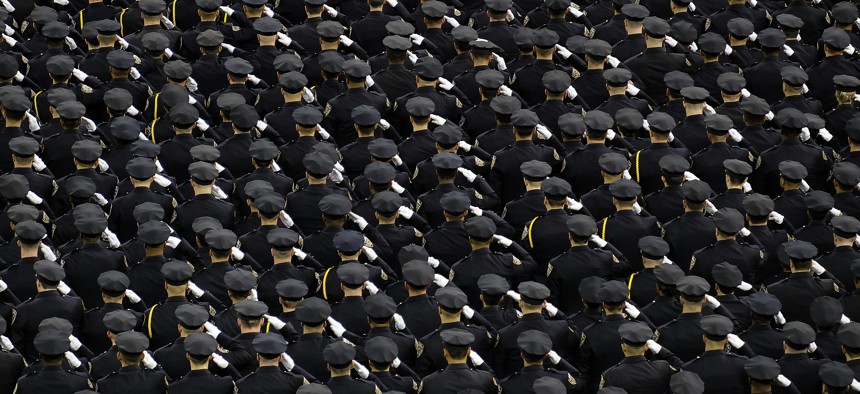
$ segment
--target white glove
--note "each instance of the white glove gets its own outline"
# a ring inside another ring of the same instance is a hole
[[[471,150],[472,146],[472,145],[464,141],[459,141],[457,144],[459,148],[463,149],[465,152],[469,152]]]
[[[504,59],[499,55],[495,53],[493,53],[493,58],[496,60],[499,71],[506,71],[507,69],[506,63]]]
[[[0,281],[0,292],[2,292],[8,289],[8,285],[5,281],[1,280]]]
[[[818,348],[816,343],[815,342],[811,342],[813,343],[810,343],[808,349],[808,353],[814,353]]]
[[[438,126],[444,125],[447,122],[446,119],[440,116],[435,114],[431,114],[430,116],[431,122],[432,123]]]
[[[451,17],[447,16],[444,17],[444,18],[447,23],[453,27],[451,28],[455,28],[460,26],[460,23],[455,19]]]
[[[437,285],[440,288],[446,287],[449,282],[449,280],[443,276],[439,274],[434,274],[434,278],[433,283]]]
[[[293,252],[296,257],[300,260],[304,260],[307,256],[307,253],[298,248],[294,247],[293,248]]]
[[[257,85],[261,82],[260,78],[259,78],[252,74],[248,74],[247,79],[248,77],[248,81],[252,83],[253,85]]]
[[[161,17],[161,21],[165,27],[169,30],[175,28],[175,26],[172,22],[166,15],[162,15]]]
[[[278,318],[265,313],[263,317],[267,320],[267,322],[270,324],[277,330],[281,330],[286,324],[287,323]]]
[[[627,94],[628,92],[631,96],[635,96],[639,94],[640,90],[639,88],[634,85],[632,81],[629,81],[626,90]]]
[[[499,93],[505,96],[510,96],[514,93],[513,92],[510,88],[505,85],[502,85],[499,89]]]
[[[631,317],[635,319],[639,316],[641,312],[633,305],[632,304],[625,301],[625,305],[624,309],[627,314]]]
[[[566,202],[566,204],[567,208],[576,211],[578,211],[582,209],[583,205],[582,203],[570,197],[567,197]]]
[[[791,385],[792,383],[788,378],[781,374],[777,376],[776,380],[779,385],[783,387],[787,387]]]
[[[190,291],[195,298],[199,298],[203,296],[205,292],[199,287],[194,283],[189,281],[188,283],[188,287]]]
[[[708,104],[705,104],[704,111],[705,114],[708,115],[712,115],[716,113],[714,108]]]
[[[14,349],[14,346],[9,338],[4,335],[0,335],[0,345],[2,349],[8,352]]]
[[[340,338],[344,333],[346,331],[344,327],[332,317],[328,317],[327,319],[328,325],[331,330],[336,337]]]
[[[165,188],[171,185],[172,182],[167,178],[160,174],[155,174],[153,178],[154,182],[160,186]]]
[[[478,366],[483,365],[484,361],[478,353],[472,350],[469,354],[469,358],[474,366]]]
[[[204,324],[204,328],[207,334],[211,336],[216,339],[221,334],[221,330],[211,322],[207,322],[205,323]]]
[[[117,42],[119,42],[121,49],[126,50],[128,49],[129,45],[129,43],[123,38],[119,36],[117,36]]]
[[[18,40],[15,39],[4,34],[3,35],[3,41],[4,41],[8,42],[10,47],[12,47],[18,44]]]
[[[784,325],[786,322],[786,318],[785,320],[784,316],[781,311],[774,317],[775,322],[779,325]]]
[[[556,365],[561,361],[561,357],[554,350],[550,350],[547,354],[548,357],[553,364]]]
[[[691,11],[691,12],[696,10],[696,7],[694,3],[690,2],[688,6],[689,11]]]
[[[273,17],[274,15],[274,11],[270,8],[268,6],[264,6],[264,10],[263,13],[268,17]]]
[[[774,222],[778,224],[782,224],[784,219],[784,216],[777,212],[776,211],[772,211],[769,215],[769,219],[774,221]]]
[[[752,187],[750,183],[748,182],[744,182],[742,185],[742,189],[743,193],[748,193],[752,191]]]
[[[235,246],[231,248],[231,255],[234,259],[239,260],[243,260],[245,256],[245,253],[239,249],[239,248]]]
[[[675,263],[672,260],[665,256],[664,256],[661,262],[661,264],[665,264],[672,265]]]
[[[125,296],[128,298],[131,303],[135,304],[140,302],[141,300],[140,296],[132,290],[128,288],[125,292]]]
[[[7,0],[2,0],[2,4],[5,9],[10,13],[14,12],[15,11],[15,7]]]
[[[364,285],[370,294],[375,294],[379,292],[379,289],[373,282],[369,281],[365,281]]]
[[[126,113],[131,116],[137,116],[140,112],[137,108],[132,105],[127,108]],[[142,134],[142,131],[141,133],[138,134]]]
[[[321,138],[325,140],[329,140],[331,137],[331,135],[327,132],[328,131],[321,126],[318,126],[317,132]]]
[[[708,200],[706,200],[706,212],[710,214],[713,214],[717,212],[717,208]]]
[[[545,309],[551,318],[557,315],[559,311],[557,307],[556,307],[551,303],[548,302],[545,307]]]
[[[734,128],[732,128],[728,130],[729,136],[736,142],[740,142],[743,140],[743,136],[741,135],[739,131]]]
[[[573,86],[569,86],[566,90],[567,95],[570,99],[574,99],[578,96],[578,92],[576,90]]]
[[[705,296],[707,304],[713,309],[716,309],[720,307],[721,303],[714,297],[710,295]]]
[[[510,9],[506,11],[506,18],[505,16],[506,21],[510,22],[514,19],[514,15],[512,11]]]
[[[609,243],[596,234],[594,234],[590,237],[590,241],[599,246],[597,247],[604,248]]]
[[[642,211],[642,209],[641,204],[640,206],[638,202],[635,202],[633,206],[633,210],[635,214],[639,215]]]
[[[227,6],[219,6],[219,9],[226,14],[231,17],[235,10]]]
[[[801,180],[801,183],[800,190],[805,193],[809,191],[810,190],[810,186],[809,185],[805,180]],[[833,214],[833,210],[830,210],[831,214]]]
[[[607,60],[613,68],[617,68],[620,64],[621,63],[620,60],[611,55],[609,55],[608,57],[607,55]]]
[[[470,183],[475,182],[477,176],[474,172],[463,167],[458,167],[457,171],[465,177]]]
[[[646,341],[647,346],[652,352],[652,353],[656,354],[660,353],[661,350],[662,352],[663,347],[655,341],[651,339],[650,339]]]
[[[510,290],[506,292],[506,295],[516,302],[519,302],[521,299],[521,295],[515,291],[514,290]]]
[[[737,286],[737,290],[738,289],[742,291],[749,291],[753,288],[751,284],[744,281],[742,281],[740,285]]]
[[[843,214],[844,213],[840,210],[836,208],[830,208],[832,209],[828,212],[832,215],[835,216],[842,216]]]
[[[741,91],[741,93],[742,97],[747,98],[751,96],[751,93],[745,88],[744,87]]]
[[[367,379],[369,375],[369,371],[367,368],[357,361],[353,360],[353,366],[356,371],[361,378],[363,379]]]
[[[235,48],[233,45],[222,43],[222,47],[228,51],[231,55],[234,52]]]
[[[198,85],[195,80],[191,77],[186,78],[186,88],[191,92],[196,92],[198,89]]]
[[[847,316],[843,314],[840,319],[840,324],[846,324],[851,322],[851,319],[847,317]]]
[[[352,45],[354,42],[353,40],[348,37],[344,35],[340,35],[340,42],[347,47]]]
[[[334,16],[335,18],[338,14],[337,10],[332,7],[328,5],[324,5],[324,8],[329,15],[334,18]]]
[[[849,44],[843,51],[849,55],[853,55],[855,51],[855,48],[852,46],[854,45]]]
[[[93,197],[99,206],[106,206],[109,202],[101,193],[95,193],[94,192]]]
[[[407,207],[403,206],[402,205],[399,209],[398,207],[398,213],[407,220],[410,220],[414,214],[413,210]]]
[[[81,118],[84,124],[85,129],[89,132],[91,133],[95,131],[96,129],[96,124],[90,119],[86,117]]]
[[[668,142],[673,142],[675,138],[674,134],[671,132],[670,131],[668,138]]]
[[[179,245],[181,241],[178,237],[170,236],[165,243],[166,246],[172,249],[174,249],[179,246]]]
[[[728,341],[731,345],[733,348],[737,349],[741,348],[745,345],[745,341],[743,341],[740,337],[735,334],[729,333],[727,336]]]
[[[483,210],[477,207],[473,206],[469,206],[469,211],[475,216],[482,216],[483,214]]]
[[[73,335],[69,335],[68,340],[69,338],[70,344],[70,348],[74,351],[75,351],[79,350],[82,345],[81,341],[76,337]]]
[[[782,47],[783,51],[785,52],[788,57],[790,57],[794,55],[794,50],[789,46],[785,44]]]
[[[71,351],[65,351],[64,355],[69,364],[72,368],[76,369],[80,367],[82,363],[81,362]]]
[[[399,331],[406,329],[406,325],[402,315],[396,313],[393,315],[393,319],[395,323],[395,329]]]
[[[685,171],[684,173],[684,177],[685,181],[689,181],[698,180],[700,179],[694,174],[688,171]]]
[[[748,36],[749,40],[755,42],[757,39],[757,33],[753,32]],[[757,1],[755,0],[750,0],[753,1]]]
[[[378,256],[374,249],[369,247],[365,246],[361,248],[370,261],[374,261],[377,260]]]
[[[403,162],[398,153],[392,158],[392,162],[397,166],[399,166],[403,165]]]
[[[42,159],[37,155],[34,155],[33,168],[35,171],[39,172],[43,171],[46,167],[46,165]]]
[[[824,267],[819,264],[816,260],[812,260],[812,267],[811,267],[815,274],[820,275],[821,275],[826,271]]]
[[[202,119],[197,119],[197,121],[195,123],[198,129],[205,132],[205,131],[209,129],[209,125]]]
[[[109,170],[110,168],[108,163],[104,160],[100,158],[97,161],[97,163],[98,167],[101,172],[105,172]]]
[[[50,247],[44,244],[40,245],[40,250],[44,256],[46,260],[52,261],[56,261],[57,257],[56,256]],[[68,289],[68,286],[64,287]],[[67,294],[67,291],[66,293],[63,294]]]
[[[677,40],[676,40],[670,36],[665,36],[664,42],[671,47],[676,47],[678,43]]]
[[[537,124],[536,129],[537,133],[540,139],[546,140],[552,137],[552,134],[549,129],[545,126],[541,124]]]
[[[623,178],[628,180],[632,179],[631,174],[630,176],[629,170],[625,169],[622,174],[622,176]]]
[[[337,171],[342,173],[345,172],[345,168],[343,166],[340,162],[336,162],[334,165],[334,169]]]
[[[442,77],[439,77],[437,81],[438,81],[438,87],[446,91],[450,91],[454,86],[454,83]]]
[[[223,369],[228,367],[230,363],[219,354],[216,353],[212,355],[212,360],[219,368]]]
[[[72,75],[77,79],[82,82],[88,77],[88,74],[77,68],[76,68],[72,70]]]
[[[807,94],[809,91],[808,85],[804,83],[802,87],[802,92],[803,94]]]
[[[856,392],[860,392],[860,383],[858,380],[854,379],[850,385],[851,390],[852,390]]]
[[[330,179],[336,184],[342,182],[344,178],[342,173],[336,169],[334,169],[329,175]]]
[[[286,212],[282,210],[279,214],[279,220],[288,228],[289,228],[293,227],[294,223],[294,222],[290,215],[286,213]]]
[[[825,128],[823,128],[818,130],[818,136],[829,142],[833,137],[833,135]]]
[[[351,221],[357,225],[361,230],[363,230],[367,227],[369,223],[362,217],[352,212],[349,212],[348,215]]]
[[[733,50],[730,45],[727,44],[725,47],[724,52],[727,56],[732,54],[733,52]]]
[[[575,17],[573,18],[579,18],[583,16],[584,12],[580,10],[572,3],[568,8],[569,13]]]
[[[392,181],[391,184],[391,188],[395,193],[400,194],[402,195],[406,190],[404,187],[395,181]]]
[[[67,36],[64,40],[67,45],[71,50],[75,50],[77,49],[77,45],[75,41],[70,37]]]
[[[742,237],[747,237],[752,233],[746,228],[742,228],[739,233]]]
[[[801,129],[800,138],[804,142],[809,140],[811,136],[810,131],[808,128],[809,127],[805,127]]]
[[[466,305],[462,308],[463,317],[464,315],[467,319],[471,319],[474,316],[475,312],[470,306]]]
[[[608,129],[606,135],[606,139],[609,140],[614,140],[614,139],[616,136],[616,134],[614,130],[610,129]]]
[[[410,34],[410,40],[416,45],[420,46],[423,42],[425,39],[424,37],[418,34],[414,33],[412,34]]]
[[[156,361],[151,355],[148,351],[144,351],[142,363],[146,369],[151,370],[155,369],[158,365]]]
[[[567,59],[572,55],[572,52],[565,47],[559,44],[555,44],[556,51],[562,58]]]
[[[290,371],[295,367],[295,363],[293,359],[287,354],[282,352],[281,357],[282,355],[281,364],[284,366],[285,370]]]
[[[316,97],[313,91],[312,90],[305,87],[304,89],[303,87],[303,92],[302,96],[303,100],[310,103],[316,101]]]

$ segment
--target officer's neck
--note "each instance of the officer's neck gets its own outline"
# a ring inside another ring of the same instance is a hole
[[[605,145],[605,138],[593,138],[589,137],[586,133],[586,144],[591,145]]]
[[[204,195],[211,195],[212,193],[212,184],[208,185],[199,185],[193,182],[192,183],[193,190],[195,196]]]
[[[724,339],[720,341],[714,341],[706,338],[704,341],[705,343],[705,351],[721,351],[725,349],[725,346],[727,342],[728,341]]]
[[[154,246],[144,246],[145,252],[145,256],[148,257],[162,257],[164,253],[164,244],[160,244],[162,245]]]
[[[654,268],[662,263],[662,259],[657,260],[644,257],[642,257],[643,266],[646,268]]]
[[[609,185],[621,179],[623,175],[619,174],[615,175],[606,173],[601,171],[601,172],[603,176],[603,184],[605,185]]]
[[[686,117],[699,116],[703,115],[705,103],[693,104],[685,102],[684,104],[685,114]]]
[[[834,243],[835,247],[851,247],[854,241],[854,237],[848,238],[844,238],[840,236],[834,234]]]
[[[154,16],[143,14],[143,25],[144,27],[149,26],[160,26],[161,22],[161,17],[160,15]]]
[[[454,313],[450,313],[446,311],[440,311],[440,320],[441,324],[446,324],[459,323],[461,320],[461,310]]]
[[[693,302],[684,300],[682,303],[682,314],[690,314],[701,313],[703,308],[703,302]]]

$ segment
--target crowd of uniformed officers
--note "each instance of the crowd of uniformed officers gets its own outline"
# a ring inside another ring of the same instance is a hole
[[[230,394],[500,394],[844,394],[860,387],[860,191],[860,0],[293,0],[0,0],[0,394]]]

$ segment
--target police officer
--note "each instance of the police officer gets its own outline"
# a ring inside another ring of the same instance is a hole
[[[424,378],[418,390],[419,393],[444,393],[449,391],[466,387],[474,389],[485,394],[492,394],[500,390],[495,378],[487,371],[471,369],[467,363],[467,359],[475,357],[470,355],[477,336],[466,330],[459,328],[453,328],[442,331],[439,335],[444,347],[443,351],[447,365],[443,370],[435,372]]]
[[[646,324],[638,322],[629,322],[620,326],[618,332],[622,341],[621,347],[625,357],[619,364],[604,371],[601,376],[600,388],[605,386],[627,388],[644,392],[662,392],[668,386],[668,382],[671,376],[681,364],[679,359],[667,348],[659,345],[654,347],[655,342],[651,340],[652,331]],[[650,350],[660,360],[652,361],[645,359],[645,353]]]
[[[799,390],[815,390],[821,382],[816,373],[827,361],[812,358],[809,352],[809,346],[815,339],[815,330],[807,324],[799,321],[788,321],[783,328],[783,331],[786,353],[778,362],[782,374],[787,378],[795,382]]]
[[[602,179],[596,165],[596,160],[604,154],[615,150],[606,146],[607,133],[614,125],[614,121],[610,115],[601,111],[589,111],[584,118],[586,129],[587,145],[583,148],[572,152],[565,157],[561,172],[562,177],[570,182],[576,195],[582,195],[602,184]]]
[[[733,208],[722,208],[713,215],[713,221],[716,227],[716,243],[693,253],[689,273],[705,278],[710,284],[714,283],[711,273],[713,266],[724,261],[729,261],[740,269],[744,275],[744,280],[751,284],[758,281],[757,275],[764,262],[764,253],[759,246],[737,241],[737,236],[744,226],[744,218],[742,214]]]
[[[657,295],[657,279],[655,276],[655,268],[663,263],[663,259],[669,252],[669,246],[665,241],[658,237],[652,236],[642,237],[638,242],[638,246],[641,251],[641,257],[644,268],[640,271],[630,275],[627,281],[630,294],[630,299],[637,305],[645,305],[654,300]]]
[[[815,298],[825,295],[839,297],[844,291],[844,286],[834,277],[817,264],[814,270],[819,277],[813,276],[812,259],[818,254],[818,250],[811,243],[803,241],[794,241],[784,248],[790,260],[791,275],[785,279],[768,286],[767,291],[777,297],[784,304],[784,312],[788,321],[800,321],[808,324],[812,323],[808,307]]]
[[[428,334],[440,325],[437,300],[427,293],[435,279],[434,271],[426,261],[407,261],[402,267],[403,283],[408,297],[397,306],[397,313],[402,316],[406,325],[416,338],[421,338]]]
[[[661,263],[654,268],[654,276],[656,280],[656,285],[657,295],[653,300],[642,308],[641,312],[646,315],[654,325],[659,327],[672,321],[679,316],[682,310],[682,306],[677,298],[677,292],[676,285],[684,276],[684,272],[676,264],[671,264]]]
[[[116,372],[123,366],[118,356],[119,351],[119,347],[118,335],[130,331],[138,325],[138,317],[128,311],[119,310],[111,312],[105,315],[103,321],[107,338],[111,341],[112,346],[97,356],[93,357],[88,364],[89,376],[97,381],[107,376]]]
[[[38,353],[43,365],[41,370],[32,372],[21,377],[15,386],[15,390],[38,390],[62,387],[69,390],[85,390],[94,388],[92,381],[85,375],[67,371],[62,368],[65,352],[69,351],[69,337],[55,330],[47,330],[36,334],[32,340],[34,351]]]
[[[532,386],[539,387],[541,382],[556,380],[562,387],[571,388],[584,382],[580,373],[571,365],[562,359],[552,349],[553,342],[549,335],[538,330],[528,330],[520,333],[516,340],[517,348],[524,365],[521,370],[504,378],[500,383],[503,388],[511,391],[531,393],[535,392]],[[546,359],[562,368],[544,367],[543,363]]]
[[[309,382],[305,378],[292,372],[280,370],[279,363],[289,357],[286,353],[287,343],[282,337],[273,333],[256,335],[252,341],[252,345],[258,357],[258,366],[256,370],[236,382],[236,386],[241,392],[264,393],[273,393],[283,389],[295,390]]]
[[[167,293],[167,298],[147,310],[145,316],[142,332],[148,336],[151,343],[156,345],[152,347],[157,349],[174,341],[180,334],[176,327],[179,322],[176,311],[183,305],[189,304],[186,294],[192,274],[192,268],[185,262],[173,261],[163,265],[161,271],[164,276],[164,283]]]
[[[686,371],[694,372],[707,387],[713,387],[719,390],[730,390],[737,389],[744,390],[748,383],[748,379],[744,367],[748,361],[747,357],[723,350],[729,341],[735,346],[744,342],[732,334],[734,327],[731,320],[723,316],[717,315],[710,315],[702,318],[700,324],[706,349],[701,355],[681,366]],[[742,346],[741,349],[748,350],[749,346]],[[733,338],[727,340],[727,336]]]
[[[658,163],[660,167],[662,175],[663,188],[651,194],[646,196],[644,201],[650,213],[657,217],[661,223],[667,223],[683,215],[684,213],[684,207],[683,203],[684,197],[682,186],[685,181],[685,177],[691,166],[689,162],[685,158],[671,154],[661,157]]]
[[[237,390],[234,381],[229,377],[220,377],[213,374],[209,371],[209,362],[222,363],[229,366],[221,356],[214,353],[218,345],[215,339],[208,335],[200,333],[188,335],[183,345],[188,356],[191,371],[186,375],[170,384],[167,389],[167,393],[191,393],[224,392]]]
[[[784,354],[783,337],[781,332],[772,327],[772,323],[776,317],[781,315],[782,304],[776,296],[763,292],[757,292],[743,299],[744,303],[750,308],[752,324],[747,330],[739,334],[740,338],[750,345],[753,352],[758,355],[763,355],[771,358],[778,359]]]
[[[641,188],[632,180],[622,179],[611,184],[609,188],[616,210],[614,214],[597,222],[598,231],[597,235],[607,242],[617,246],[627,261],[634,270],[638,270],[642,268],[638,258],[639,254],[638,248],[631,243],[647,235],[658,235],[661,231],[661,227],[656,218],[643,212],[636,213],[637,198],[641,193]]]
[[[735,266],[728,262],[724,262],[714,266],[712,273],[715,282],[714,287],[716,294],[715,298],[730,311],[737,321],[737,332],[741,332],[749,327],[751,323],[750,314],[750,309],[736,293],[743,293],[747,287],[747,283],[743,281],[743,273]]]
[[[605,315],[603,319],[584,329],[580,346],[581,358],[575,365],[585,378],[588,385],[592,388],[598,388],[601,374],[612,366],[621,361],[624,357],[621,347],[621,338],[618,333],[620,327],[628,321],[624,315],[625,303],[629,293],[623,282],[613,280],[605,282],[600,286],[599,295]]]

